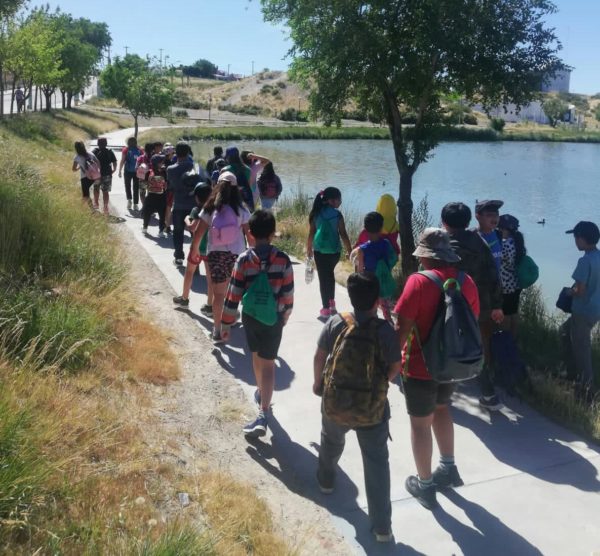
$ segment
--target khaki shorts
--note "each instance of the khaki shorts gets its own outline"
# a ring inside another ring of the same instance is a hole
[[[104,192],[110,192],[112,187],[112,176],[102,176],[100,179],[95,182],[94,183],[94,188],[96,191],[101,190]]]

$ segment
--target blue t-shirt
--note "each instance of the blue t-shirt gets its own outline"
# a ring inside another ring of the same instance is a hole
[[[580,283],[585,284],[585,292],[583,296],[573,296],[572,313],[581,314],[595,321],[600,320],[600,251],[596,248],[595,250],[587,252],[579,260],[576,268],[572,276],[575,281]]]
[[[497,270],[498,276],[502,275],[501,274],[502,244],[502,242],[496,230],[491,231],[493,232],[485,233],[479,231],[480,236],[483,238],[488,245],[493,255]]]
[[[125,148],[125,155],[126,156],[125,163],[125,170],[130,173],[134,173],[136,170],[136,166],[137,158],[142,155],[142,151],[137,147],[131,148]]]
[[[375,272],[377,264],[381,259],[386,260],[390,268],[393,266],[392,255],[393,248],[387,239],[381,238],[377,241],[369,241],[359,246],[363,253],[363,259],[364,269],[369,272]]]

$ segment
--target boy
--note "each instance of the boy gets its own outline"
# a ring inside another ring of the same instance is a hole
[[[391,523],[390,481],[389,456],[387,442],[389,435],[389,406],[387,400],[382,422],[373,426],[355,428],[362,455],[369,516],[373,533],[378,542],[388,542],[392,540]],[[378,300],[380,295],[378,278],[372,273],[352,273],[347,279],[347,289],[354,311],[350,316],[357,322],[359,327],[367,325],[374,319],[378,320],[377,334],[382,364],[378,370],[391,382],[400,370],[401,353],[394,329],[385,321],[377,319]],[[339,425],[327,417],[322,404],[322,427],[317,478],[321,492],[331,494],[334,490],[336,466],[342,454],[345,443],[345,436],[350,428]],[[320,396],[323,390],[323,373],[328,358],[333,352],[338,338],[348,325],[343,315],[336,314],[325,324],[318,341],[318,345],[314,358],[314,376],[313,393]]]
[[[288,255],[271,245],[276,229],[275,218],[270,211],[256,210],[249,219],[249,231],[255,241],[255,246],[248,249],[240,255],[236,262],[226,296],[222,317],[221,338],[226,342],[230,337],[230,327],[236,320],[236,313],[239,302],[243,300],[242,321],[249,349],[252,353],[253,365],[257,386],[254,398],[260,410],[257,418],[243,428],[244,434],[251,439],[266,435],[275,377],[275,363],[282,337],[282,329],[288,320],[293,308],[294,281],[292,265]]]
[[[593,398],[594,390],[594,375],[592,363],[591,336],[592,329],[600,319],[600,252],[597,248],[597,244],[600,239],[600,232],[598,227],[594,222],[580,221],[574,228],[565,232],[574,234],[575,243],[577,248],[585,253],[578,262],[572,277],[575,282],[571,290],[573,296],[571,317],[562,325],[561,330],[563,337],[568,338],[570,350],[574,360],[579,381],[578,388],[578,394],[589,401]]]
[[[94,183],[94,209],[99,210],[99,195],[101,189],[103,196],[103,211],[106,216],[109,212],[109,194],[112,184],[112,174],[116,171],[117,165],[116,157],[113,151],[107,148],[107,139],[102,137],[97,140],[97,147],[93,152],[100,164],[100,171],[101,175],[100,180]]]
[[[398,317],[397,326],[400,344],[403,348],[403,386],[407,410],[410,418],[413,454],[418,474],[409,476],[405,484],[407,491],[416,498],[427,509],[433,509],[437,506],[436,489],[463,485],[455,463],[453,422],[449,406],[454,388],[453,384],[436,382],[431,377],[422,354],[419,338],[426,342],[436,318],[441,294],[438,285],[425,275],[417,273],[409,277],[394,311]],[[458,270],[453,266],[461,260],[452,248],[448,234],[443,229],[427,228],[423,233],[413,254],[425,270],[434,271],[443,282],[458,275]],[[479,299],[476,284],[465,273],[461,291],[476,317],[479,315]],[[432,448],[432,428],[435,434],[440,456],[440,466],[432,473],[431,468]]]
[[[380,297],[379,304],[386,320],[391,321],[391,299],[395,292],[396,286],[391,271],[399,258],[388,240],[381,237],[384,220],[383,216],[377,212],[369,212],[364,219],[364,227],[367,233],[368,240],[357,247],[351,252],[350,257],[355,263],[355,270],[360,273],[365,271],[375,273],[379,281],[380,289]]]
[[[503,319],[502,305],[503,301],[500,278],[492,251],[480,232],[467,229],[472,217],[470,208],[462,202],[452,202],[443,207],[441,217],[443,225],[450,237],[451,246],[460,259],[456,265],[458,269],[467,273],[474,281],[479,292],[480,306],[479,324],[484,348],[484,367],[480,376],[481,396],[478,403],[484,408],[493,411],[501,409],[502,405],[495,393],[491,373],[490,343],[495,321],[499,324]],[[476,205],[480,211],[478,218],[487,236],[498,239],[495,230],[498,219],[498,207],[503,203],[500,201],[485,201]],[[499,240],[497,244],[501,248],[501,244]],[[491,227],[492,232],[487,234]]]

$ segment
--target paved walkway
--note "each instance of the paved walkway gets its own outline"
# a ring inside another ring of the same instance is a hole
[[[395,386],[389,391],[392,412],[390,452],[391,456],[394,546],[376,546],[368,531],[361,458],[355,436],[349,433],[334,494],[329,496],[320,495],[314,479],[320,433],[319,399],[312,395],[312,356],[322,324],[316,317],[319,307],[318,283],[304,284],[304,267],[298,263],[295,267],[296,289],[295,310],[285,331],[278,366],[271,433],[262,442],[248,448],[251,457],[295,492],[326,508],[356,554],[499,555],[589,555],[600,550],[600,449],[543,417],[522,402],[511,401],[501,413],[490,414],[478,408],[476,393],[463,388],[454,398],[453,410],[456,426],[456,457],[466,486],[438,497],[441,507],[433,512],[426,511],[404,489],[405,477],[414,472],[407,417],[403,397]],[[159,239],[157,226],[150,226],[150,237],[143,237],[140,220],[127,212],[122,182],[116,177],[111,197],[114,211],[124,217],[136,240],[150,255],[178,294],[182,288],[182,273],[172,265],[172,239]],[[249,356],[245,350],[243,330],[234,328],[231,344],[215,351],[218,361],[238,380],[250,403],[255,386]],[[206,329],[211,325],[198,311],[204,298],[204,277],[197,277],[189,308],[195,315],[193,322]],[[346,290],[337,286],[337,302],[340,310],[351,309]],[[109,137],[110,144],[132,132],[125,130]]]

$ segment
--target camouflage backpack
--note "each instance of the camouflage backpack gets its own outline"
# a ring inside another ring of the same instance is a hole
[[[328,358],[324,371],[323,408],[327,417],[339,425],[352,428],[370,426],[381,423],[383,418],[387,399],[388,383],[386,368],[381,351],[377,329],[386,322],[375,317],[359,325],[351,314],[341,313],[346,325],[336,340],[332,352]]]

